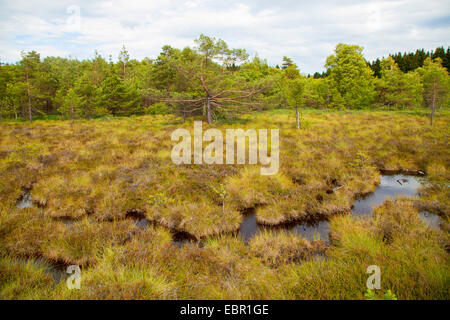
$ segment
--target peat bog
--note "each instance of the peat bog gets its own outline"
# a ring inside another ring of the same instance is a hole
[[[174,116],[148,116],[102,121],[36,121],[32,124],[2,123],[0,130],[0,250],[0,296],[6,298],[88,299],[94,298],[171,299],[340,299],[364,298],[367,265],[378,264],[383,270],[383,289],[390,289],[400,298],[409,299],[448,298],[449,268],[448,246],[449,176],[447,165],[450,156],[445,141],[449,118],[441,116],[432,128],[423,117],[379,112],[353,113],[308,113],[303,116],[304,128],[295,129],[295,116],[288,112],[281,114],[254,114],[248,117],[251,121],[219,125],[219,129],[241,126],[245,128],[280,128],[280,171],[274,176],[261,176],[257,166],[246,165],[218,166],[173,165],[170,161],[170,133],[179,126],[190,128],[192,123],[181,124]],[[82,290],[70,291],[65,287],[65,267],[74,264],[82,268]],[[215,191],[222,185],[228,190],[224,205]]]
[[[420,180],[426,180],[418,178],[419,174],[415,176],[410,175],[396,174],[389,175],[381,174],[380,179],[380,183],[373,192],[356,200],[353,205],[351,214],[358,216],[369,216],[372,212],[374,207],[379,206],[389,198],[394,199],[399,196],[406,197],[414,197],[418,196],[418,190],[420,186]],[[311,241],[318,240],[329,241],[330,222],[326,220],[322,220],[314,222],[290,223],[276,227],[269,227],[257,224],[255,210],[250,210],[244,214],[244,218],[239,231],[239,235],[247,242],[252,237],[264,229],[284,230],[298,235]],[[425,211],[420,211],[420,218],[431,227],[435,229],[439,229],[439,223],[440,219],[438,215]]]

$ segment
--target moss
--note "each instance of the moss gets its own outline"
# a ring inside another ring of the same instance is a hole
[[[32,124],[4,122],[0,127],[0,247],[9,262],[2,266],[1,291],[4,298],[84,298],[169,299],[173,298],[236,299],[360,299],[364,297],[367,265],[376,264],[382,268],[383,290],[391,290],[401,299],[449,299],[449,265],[448,254],[449,180],[450,151],[446,145],[450,116],[442,114],[434,126],[429,126],[427,118],[420,114],[376,112],[304,112],[304,128],[295,130],[295,117],[289,112],[244,115],[241,120],[217,123],[218,128],[280,128],[280,171],[274,176],[261,176],[258,165],[174,165],[169,158],[173,143],[170,139],[171,132],[179,127],[193,128],[191,119],[184,124],[172,116],[162,115],[114,119],[67,121],[37,121]],[[355,199],[374,190],[379,182],[379,170],[424,171],[428,178],[419,199],[388,202],[376,210],[372,220],[362,220],[346,215]],[[240,226],[243,210],[256,207],[256,218],[259,223],[275,225],[295,220],[330,219],[332,244],[329,248],[321,242],[308,242],[291,234],[267,233],[257,236],[247,247],[240,238],[232,235]],[[69,291],[61,284],[51,288],[47,277],[39,280],[40,272],[21,264],[19,258],[39,258],[53,262],[82,265],[83,290]],[[439,214],[444,221],[441,233],[428,230],[417,217],[417,211],[424,209]],[[187,233],[202,240],[198,243],[189,243],[180,248],[173,244],[171,234],[167,228]],[[19,210],[15,204],[24,187],[29,188],[35,206]],[[137,212],[154,223],[143,230],[132,221],[130,212]],[[228,191],[225,199],[220,198],[213,189],[220,184]],[[159,196],[163,201],[152,201]]]

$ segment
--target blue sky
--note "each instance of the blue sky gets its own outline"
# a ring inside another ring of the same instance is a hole
[[[280,64],[283,56],[291,57],[298,65],[302,73],[322,72],[326,57],[331,54],[337,43],[357,44],[364,47],[364,56],[370,60],[400,51],[411,51],[418,48],[433,49],[438,46],[450,46],[450,0],[438,1],[407,1],[403,0],[383,1],[303,1],[279,0],[239,1],[232,0],[222,1],[197,0],[183,1],[128,0],[108,1],[60,1],[0,0],[0,61],[12,63],[20,59],[20,50],[38,50],[42,57],[51,56],[73,57],[79,59],[92,58],[95,50],[107,58],[110,54],[115,60],[124,43],[132,58],[155,58],[163,45],[167,44],[180,48],[194,45],[193,40],[202,33],[224,39],[230,47],[246,49],[252,56],[257,53],[261,58],[266,58],[271,65]]]

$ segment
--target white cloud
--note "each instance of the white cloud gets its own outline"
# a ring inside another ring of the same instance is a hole
[[[74,56],[80,58],[91,58],[95,49],[105,56],[117,57],[123,43],[133,57],[140,59],[147,57],[156,57],[163,45],[169,44],[175,47],[193,46],[195,39],[202,33],[222,38],[232,47],[244,47],[252,54],[256,52],[272,64],[280,64],[284,55],[293,58],[304,72],[321,71],[326,58],[338,42],[357,44],[365,47],[364,53],[368,59],[384,56],[390,53],[420,48],[431,49],[442,45],[447,46],[450,32],[450,9],[447,1],[360,1],[323,1],[319,4],[289,0],[241,2],[233,0],[222,2],[205,0],[174,1],[123,0],[113,1],[35,1],[13,0],[0,3],[0,60],[11,62],[20,60],[20,50],[37,49],[43,57],[47,55]],[[76,14],[77,6],[80,10],[80,20]]]

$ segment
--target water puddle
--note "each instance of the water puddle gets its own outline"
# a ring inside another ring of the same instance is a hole
[[[43,270],[43,273],[47,274],[52,276],[54,283],[57,284],[61,282],[66,280],[69,276],[66,272],[66,267],[60,264],[52,264],[41,258],[30,259],[24,258],[15,258],[16,263],[25,264],[30,264],[33,268]]]
[[[32,197],[30,192],[26,190],[23,190],[21,195],[18,199],[18,201],[16,207],[19,209],[29,208],[33,206]]]
[[[70,275],[66,273],[66,268],[63,266],[50,265],[44,269],[44,273],[50,274],[52,277],[55,283],[58,284],[62,281],[66,281],[69,276]]]
[[[256,220],[255,209],[251,209],[244,213],[244,218],[241,224],[241,226],[239,232],[240,236],[244,239],[245,242],[248,242],[251,237],[252,237],[260,231],[263,227],[258,225]]]
[[[420,212],[419,213],[419,218],[430,228],[434,230],[440,230],[441,219],[440,218],[438,215],[431,213],[427,211],[422,211]]]
[[[200,244],[201,242],[196,239],[196,238],[185,232],[177,231],[178,232],[173,232],[172,235],[173,243],[179,248],[183,247],[185,244],[190,243],[194,243],[198,242]]]
[[[370,216],[374,207],[381,205],[388,197],[393,199],[397,196],[413,197],[418,195],[418,189],[420,186],[420,178],[409,175],[396,174],[394,175],[382,175],[379,186],[377,188],[374,192],[362,198],[355,201],[352,210],[353,214],[360,216]]]
[[[252,210],[246,214],[239,230],[239,234],[243,240],[247,243],[253,236],[258,234],[264,230],[276,230],[283,231],[292,232],[301,236],[306,239],[311,241],[316,240],[329,241],[329,233],[330,225],[329,221],[324,220],[312,223],[293,223],[285,224],[278,226],[266,226],[258,224],[256,220],[256,215],[254,210]]]
[[[145,228],[149,225],[149,221],[145,218],[141,218],[143,219],[135,220],[134,219],[134,224],[135,222],[136,227],[141,228],[139,229]]]
[[[71,226],[76,222],[72,219],[68,218],[62,218],[64,219],[60,219],[60,220],[64,225],[69,227],[70,226]]]
[[[191,235],[185,232],[181,231],[169,230],[172,234],[172,240],[175,245],[179,248],[183,247],[186,244],[192,242],[197,242],[198,240]],[[135,226],[139,229],[144,229],[153,223],[146,218],[145,219],[145,214],[141,213],[137,213],[136,211],[131,211],[127,214],[127,218],[131,218]]]
[[[356,200],[352,208],[352,214],[359,216],[365,216],[369,217],[372,213],[374,207],[379,206],[389,198],[393,199],[397,196],[413,197],[418,195],[418,189],[421,184],[420,178],[410,175],[395,174],[393,175],[381,175],[380,184],[374,192],[360,199]],[[317,240],[329,241],[329,235],[330,225],[329,221],[319,221],[315,223],[293,223],[274,227],[270,227],[259,225],[256,220],[255,210],[249,210],[245,215],[239,233],[246,243],[255,235],[265,229],[280,230],[284,230],[297,234],[310,241]],[[429,213],[420,212],[422,219],[431,227],[439,227],[439,217]]]
[[[259,225],[256,220],[256,215],[254,209],[246,213],[239,232],[240,235],[246,243],[255,235],[259,233],[264,230],[275,230],[292,232],[301,236],[306,239],[313,241],[314,240],[318,240],[329,241],[329,231],[330,225],[329,221],[325,220],[311,223],[305,223],[301,224],[295,223],[284,224],[279,226],[269,226]]]
[[[380,183],[375,191],[362,198],[356,200],[352,208],[352,213],[357,216],[368,217],[372,214],[373,208],[380,205],[389,198],[393,199],[398,196],[414,197],[418,195],[418,189],[421,184],[421,178],[412,175],[395,174],[391,175],[381,175]],[[316,240],[329,241],[330,222],[325,220],[316,222],[298,223],[292,223],[271,227],[258,224],[256,220],[255,208],[243,212],[244,218],[238,233],[243,240],[247,243],[254,236],[264,230],[276,230],[292,232],[308,240],[312,241]],[[173,243],[180,248],[188,243],[199,241],[190,235],[184,232],[172,232]],[[133,219],[135,224],[138,228],[145,228],[151,223],[146,219],[144,214],[136,210],[132,210],[127,213],[127,217]],[[439,229],[439,217],[426,211],[421,211],[420,217],[427,225],[434,229]]]
[[[127,211],[125,217],[128,218],[136,220],[139,220],[146,219],[146,216],[144,211],[133,209]]]
[[[310,241],[317,240],[329,241],[329,235],[330,225],[329,221],[321,221],[314,223],[298,224],[289,230],[295,233]]]

